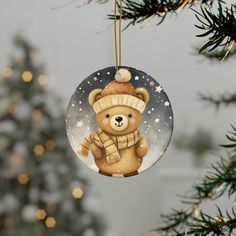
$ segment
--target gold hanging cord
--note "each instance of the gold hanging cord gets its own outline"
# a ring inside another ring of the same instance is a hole
[[[121,54],[122,48],[121,50],[122,44],[122,36],[121,38],[122,30],[122,0],[120,0],[119,9],[119,16],[120,14],[119,21],[119,49],[118,51],[117,34],[117,4],[116,0],[114,0],[114,33],[115,51],[116,69],[118,72],[118,69],[121,65]]]

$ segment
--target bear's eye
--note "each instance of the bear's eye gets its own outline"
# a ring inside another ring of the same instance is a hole
[[[132,114],[129,114],[128,117],[131,118],[132,116]]]
[[[106,114],[106,118],[109,118],[111,116],[108,114]]]

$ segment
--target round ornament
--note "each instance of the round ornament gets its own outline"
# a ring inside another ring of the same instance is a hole
[[[160,84],[150,76],[143,72],[134,68],[121,66],[117,72],[116,67],[109,67],[98,71],[92,74],[83,81],[77,88],[70,100],[67,111],[66,123],[68,137],[74,151],[77,155],[87,166],[101,174],[108,176],[119,177],[127,177],[136,175],[146,170],[159,160],[165,151],[171,139],[173,127],[173,114],[170,102],[166,94]]]

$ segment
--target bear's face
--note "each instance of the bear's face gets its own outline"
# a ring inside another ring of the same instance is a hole
[[[111,135],[115,136],[126,135],[130,133],[135,131],[140,126],[142,121],[142,117],[140,112],[130,107],[121,105],[111,107],[104,110],[100,112],[96,115],[96,121],[98,125],[102,130]]]
[[[142,120],[142,116],[140,112],[131,106],[123,105],[114,105],[105,109],[101,109],[96,115],[96,121],[98,125],[102,130],[111,135],[118,136],[126,135],[133,132],[140,127]],[[88,99],[89,104],[92,106],[98,101],[103,98],[102,93],[103,89],[95,89],[90,92]],[[141,99],[146,105],[149,100],[149,95],[148,91],[144,88],[135,89],[136,98]],[[118,94],[122,96],[126,94]],[[110,95],[111,99],[113,95]],[[106,101],[103,102],[106,103]]]

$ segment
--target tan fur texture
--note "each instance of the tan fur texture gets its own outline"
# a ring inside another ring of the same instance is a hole
[[[121,175],[126,176],[130,176],[138,173],[138,169],[139,169],[142,163],[144,157],[148,151],[148,146],[145,138],[141,135],[136,143],[132,146],[128,147],[118,150],[120,158],[119,158],[114,155],[109,161],[106,159],[105,150],[103,147],[100,147],[93,142],[90,147],[96,164],[100,171],[99,172],[106,175],[111,176]],[[115,137],[127,135],[139,129],[142,123],[142,117],[141,113],[137,110],[131,107],[124,105],[115,105],[117,106],[110,107],[96,114],[96,121],[99,128],[103,130],[108,136]],[[89,96],[89,103],[92,107],[95,102],[101,98],[101,89],[96,89],[91,92]],[[136,89],[137,97],[146,103],[148,102],[149,98],[149,93],[144,89],[140,88]],[[121,123],[116,123],[116,117],[122,117],[123,119]],[[82,156],[86,156],[82,151],[78,150],[78,154]],[[121,127],[113,128],[120,124]],[[122,128],[123,124],[125,128]]]

